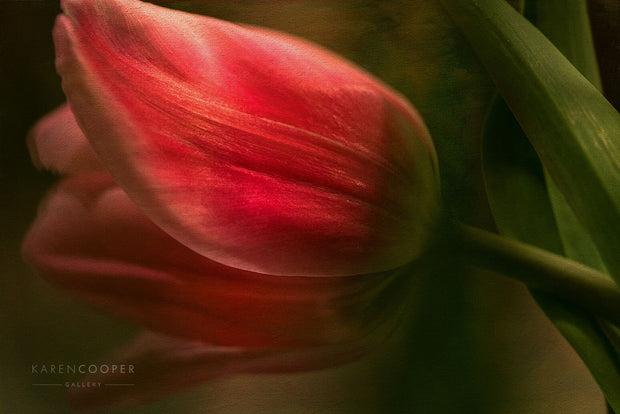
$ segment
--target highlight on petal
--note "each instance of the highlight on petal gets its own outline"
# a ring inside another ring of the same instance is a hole
[[[103,169],[94,151],[77,124],[68,104],[64,104],[42,118],[31,130],[28,137],[28,145],[33,163],[38,168],[43,168],[64,174],[72,174]]]
[[[350,275],[391,270],[418,257],[427,243],[438,204],[438,181],[435,153],[427,131],[417,113],[406,101],[375,79],[341,59],[307,42],[263,29],[243,27],[205,17],[196,16],[130,0],[63,0],[63,14],[58,19],[55,28],[57,66],[70,104],[89,141],[113,178],[154,222],[181,243],[216,262],[255,272],[278,275]]]
[[[202,256],[184,246],[154,225],[114,182],[107,173],[91,173],[67,178],[49,195],[23,244],[23,256],[50,280],[80,294],[94,304],[157,331],[221,346],[282,348],[287,347],[305,347],[354,341],[385,320],[402,304],[402,285],[406,278],[395,272],[345,277],[278,277],[248,272],[223,265]]]

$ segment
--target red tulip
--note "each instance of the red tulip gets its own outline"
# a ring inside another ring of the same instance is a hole
[[[438,206],[438,178],[435,153],[428,132],[416,111],[400,96],[360,69],[320,48],[298,39],[265,29],[239,26],[131,0],[64,0],[54,31],[58,71],[71,109],[63,107],[41,121],[30,136],[34,163],[67,175],[46,200],[24,243],[24,256],[54,282],[81,293],[92,302],[162,333],[238,350],[318,347],[354,342],[379,325],[386,315],[383,295],[396,277],[393,271],[419,257],[428,243]]]

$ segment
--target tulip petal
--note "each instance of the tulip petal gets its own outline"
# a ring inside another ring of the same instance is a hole
[[[370,336],[366,341],[321,347],[292,350],[252,349],[222,347],[165,336],[157,333],[146,331],[141,333],[103,361],[106,366],[125,366],[125,372],[88,374],[82,381],[102,384],[100,387],[70,389],[70,404],[75,408],[85,410],[126,407],[143,404],[203,383],[234,374],[275,373],[286,373],[322,369],[339,365],[355,360],[372,340]],[[133,372],[129,373],[130,365]]]
[[[199,255],[173,239],[151,222],[105,172],[68,177],[49,195],[23,244],[24,256],[50,280],[83,295],[88,301],[157,331],[220,345],[251,347],[283,347],[320,345],[353,340],[382,322],[400,303],[398,293],[385,300],[398,273],[364,275],[352,277],[279,277],[253,273],[225,266]]]
[[[38,168],[43,168],[64,174],[72,174],[100,170],[104,170],[91,146],[77,124],[69,106],[66,104],[59,107],[42,118],[31,130],[28,137],[28,145],[33,163]]]
[[[55,29],[57,64],[70,105],[93,147],[117,182],[157,225],[186,246],[222,264],[255,272],[282,275],[349,275],[391,270],[416,258],[426,244],[438,199],[436,159],[428,133],[416,112],[401,98],[365,73],[325,51],[300,40],[262,29],[248,28],[130,0],[63,1],[64,15],[59,16]]]

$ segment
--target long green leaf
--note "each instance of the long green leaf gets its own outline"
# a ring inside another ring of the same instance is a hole
[[[483,143],[483,165],[487,190],[492,211],[499,229],[502,233],[558,253],[566,252],[569,257],[597,268],[603,267],[599,256],[589,236],[579,222],[556,185],[540,164],[539,160],[519,125],[502,100],[498,99],[489,115]],[[536,292],[531,293],[542,309],[587,365],[609,401],[617,410],[620,399],[620,362],[613,346],[592,316],[573,305]],[[555,0],[549,0],[544,2],[528,2],[526,14],[542,28],[561,49],[564,54],[598,87],[600,83],[590,33],[585,2],[579,0],[566,3]],[[603,325],[607,332],[616,333],[613,326]]]
[[[563,0],[527,0],[527,13],[529,19],[588,80],[598,89],[602,89],[601,82],[588,13],[587,0],[573,0],[569,1]]]
[[[530,13],[530,18],[542,32],[563,54],[598,90],[602,88],[588,16],[586,0],[575,0],[568,2],[561,0],[548,0],[544,1],[528,1],[528,9]],[[557,224],[567,256],[582,263],[600,270],[604,270],[605,266],[590,236],[573,212],[561,192],[547,173],[546,179],[552,206],[557,220]]]
[[[486,125],[483,142],[483,170],[490,206],[499,231],[503,234],[560,254],[564,251],[549,198],[541,164],[522,130],[503,100],[498,98],[490,111]],[[532,295],[541,308],[579,355],[591,372],[607,398],[616,408],[620,408],[620,360],[595,318],[575,305],[536,291],[531,291]]]
[[[459,25],[490,74],[533,145],[540,158],[571,207],[592,237],[610,273],[616,281],[620,281],[620,256],[617,252],[620,247],[620,116],[601,94],[555,47],[551,42],[523,17],[502,0],[442,0],[455,22]]]
[[[563,247],[558,235],[552,208],[549,202],[542,166],[534,150],[519,125],[502,98],[497,97],[490,110],[485,127],[482,148],[484,178],[489,202],[494,219],[500,233],[558,254],[563,254]]]
[[[529,5],[536,25],[571,62],[597,89],[602,90],[602,84],[599,72],[588,16],[587,4],[585,0],[576,0],[569,2],[561,0],[549,0],[542,2],[530,0]],[[556,218],[558,227],[567,256],[582,263],[597,269],[605,271],[605,266],[590,236],[579,221],[561,193],[551,178],[549,174],[545,174],[549,191],[549,195]],[[599,320],[600,325],[611,344],[616,348],[614,354],[617,359],[620,348],[620,328],[605,320]],[[607,388],[603,385],[603,391]],[[598,373],[594,372],[596,378]]]

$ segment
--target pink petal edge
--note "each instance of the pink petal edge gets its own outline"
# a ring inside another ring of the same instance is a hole
[[[64,174],[72,174],[95,171],[104,169],[91,146],[77,124],[68,104],[64,104],[43,117],[31,130],[28,135],[27,141],[33,163],[38,168],[42,168]]]

